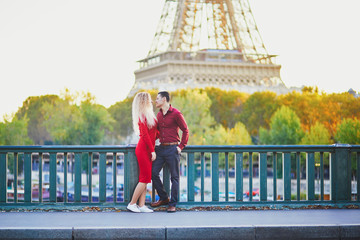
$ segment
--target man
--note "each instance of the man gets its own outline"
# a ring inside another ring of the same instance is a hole
[[[189,133],[187,125],[181,112],[171,106],[169,93],[164,91],[165,92],[159,92],[156,99],[156,107],[161,109],[160,110],[157,115],[159,133],[160,145],[156,150],[156,159],[152,165],[152,177],[153,185],[159,196],[159,201],[151,203],[151,207],[156,207],[169,204],[167,211],[171,213],[176,211],[176,205],[178,201],[179,185],[179,177],[180,155],[182,150],[186,145],[188,141]],[[159,174],[165,163],[167,164],[170,170],[171,178],[171,197],[170,200],[165,190]],[[182,132],[182,138],[180,143],[179,131],[179,127]]]

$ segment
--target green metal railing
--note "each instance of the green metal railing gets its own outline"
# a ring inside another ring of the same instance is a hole
[[[334,145],[302,146],[293,145],[289,146],[188,146],[183,150],[181,164],[182,176],[179,206],[213,206],[218,205],[241,206],[272,206],[276,205],[297,206],[318,204],[335,205],[360,203],[360,184],[356,184],[360,178],[360,146],[342,145]],[[130,200],[133,191],[138,181],[138,168],[135,153],[135,146],[0,146],[0,208],[24,206],[82,206],[90,205],[113,206],[125,206]],[[170,192],[169,172],[166,167],[163,172],[163,177],[165,189]],[[44,179],[44,168],[45,162],[48,167],[49,177],[48,181]],[[34,162],[38,165],[40,169],[33,170]],[[35,190],[39,191],[35,200],[34,196]],[[94,191],[94,185],[98,185],[98,191]],[[93,174],[95,164],[98,172]],[[119,173],[119,164],[124,171]],[[73,182],[73,186],[69,186],[69,182]],[[34,190],[34,182],[38,187]],[[155,192],[151,196],[155,200]],[[10,179],[14,184],[8,184]],[[49,186],[44,191],[44,185]],[[116,187],[121,183],[122,188]],[[96,194],[97,200],[93,201]],[[59,175],[62,180],[58,180]]]

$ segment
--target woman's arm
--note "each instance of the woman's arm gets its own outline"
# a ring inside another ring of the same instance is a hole
[[[140,121],[139,122],[139,126],[140,134],[143,138],[147,147],[150,151],[150,152],[154,152],[154,145],[151,140],[149,133],[149,130],[146,123],[146,119],[144,123]]]

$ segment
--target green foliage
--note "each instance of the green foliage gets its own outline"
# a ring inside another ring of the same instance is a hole
[[[10,121],[8,116],[2,124],[0,121],[0,145],[27,145],[32,144],[32,140],[28,137],[27,132],[27,119],[25,118],[20,120],[15,117]],[[8,168],[11,174],[15,173],[14,172],[14,154],[8,154]],[[18,174],[21,174],[23,171],[23,164],[24,154],[18,154]]]
[[[83,100],[79,106],[70,103],[75,102],[73,97],[68,96],[63,99],[59,99],[51,104],[43,104],[43,112],[45,112],[44,119],[44,125],[56,144],[75,145],[73,144],[88,145],[92,145],[101,144],[105,136],[105,132],[111,129],[111,124],[113,120],[110,115],[104,107],[95,103],[94,97],[90,93],[86,93],[82,96]]]
[[[129,98],[126,98],[126,99],[111,106],[108,110],[110,114],[114,120],[113,124],[112,122],[113,131],[114,132],[110,133],[115,142],[124,142],[126,137],[132,134],[133,133],[132,122],[132,105],[133,97]]]
[[[230,128],[226,129],[221,124],[217,125],[210,135],[211,137],[209,144],[214,145],[251,145],[252,143],[250,135],[247,131],[243,123],[239,122],[237,123],[236,123],[234,127],[230,129]]]
[[[188,124],[190,131],[189,143],[198,145],[207,144],[231,145],[250,144],[248,136],[252,139],[253,143],[258,144],[260,138],[262,144],[328,144],[335,141],[353,144],[359,139],[356,130],[356,124],[345,126],[345,119],[353,119],[358,122],[360,118],[360,99],[348,93],[332,94],[320,93],[316,87],[304,87],[302,92],[293,92],[282,95],[277,95],[272,92],[257,92],[251,95],[234,91],[227,91],[215,88],[197,89],[184,89],[171,92],[173,106],[182,111]],[[131,112],[133,97],[129,97],[113,105],[108,109],[95,103],[94,97],[89,93],[71,93],[67,89],[59,96],[51,95],[28,97],[12,121],[8,120],[0,125],[0,144],[12,143],[10,145],[49,144],[126,144],[128,137],[133,134]],[[271,127],[272,116],[282,105],[296,113],[297,118],[292,114],[274,119]],[[156,97],[157,90],[145,90],[151,94],[153,101]],[[26,132],[22,128],[26,125]],[[159,110],[154,108],[155,113]]]
[[[304,134],[301,128],[300,124],[300,120],[294,111],[288,107],[282,106],[279,110],[278,109],[271,118],[270,123],[270,130],[261,129],[260,134],[260,142],[263,144],[288,145],[295,144],[299,144]]]
[[[172,102],[172,106],[180,110],[184,116],[189,128],[189,145],[204,145],[209,144],[208,134],[211,134],[211,129],[215,124],[215,120],[211,115],[209,110],[211,103],[210,99],[205,92],[203,92],[198,89],[193,90],[189,89],[189,90],[179,92],[177,95],[173,96]]]
[[[52,104],[59,100],[59,96],[55,95],[47,95],[43,96],[29,97],[23,102],[23,105],[16,114],[17,119],[23,119],[28,118],[28,135],[31,140],[36,144],[40,144],[41,145],[51,143],[52,139],[49,133],[43,123],[44,121],[44,112],[42,106],[45,104]]]
[[[256,92],[250,96],[244,104],[242,113],[240,119],[245,125],[247,129],[252,136],[257,137],[259,133],[259,127],[261,126],[268,130],[270,122],[270,118],[280,105],[276,94],[272,92]]]
[[[243,109],[243,105],[247,98],[248,98],[249,94],[239,92],[235,90],[229,91],[222,90],[217,88],[206,88],[204,91],[206,92],[211,101],[210,111],[216,122],[221,124],[224,128],[233,128],[236,123],[240,121],[240,116]]]
[[[331,142],[330,135],[328,131],[323,124],[317,122],[314,126],[311,127],[309,132],[306,132],[304,137],[301,142],[301,144],[305,145],[309,145],[324,144],[324,145],[332,143]]]
[[[49,132],[54,141],[55,144],[60,144],[69,145],[80,144],[79,139],[81,135],[80,128],[81,130],[81,121],[82,121],[80,109],[77,105],[71,105],[69,99],[59,99],[53,104],[43,104],[43,111],[45,112],[44,119],[44,125]]]
[[[349,119],[344,119],[338,126],[337,131],[335,137],[336,141],[340,143],[353,144],[360,144],[360,121],[357,119],[353,119],[347,118]]]
[[[28,137],[27,131],[27,126],[28,120],[25,118],[19,120],[16,116],[10,121],[6,118],[4,123],[0,122],[0,145],[27,145],[32,144],[32,140]]]
[[[82,120],[81,122],[80,129],[81,136],[79,139],[81,145],[96,145],[102,143],[104,136],[106,131],[111,131],[111,124],[113,120],[110,115],[107,111],[106,108],[100,105],[92,103],[88,101],[83,101],[80,107]]]

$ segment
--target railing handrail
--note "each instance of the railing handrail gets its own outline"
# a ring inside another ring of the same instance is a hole
[[[199,151],[199,150],[211,152],[224,151],[232,151],[236,152],[238,151],[243,152],[256,150],[256,152],[271,151],[281,151],[294,152],[303,150],[320,152],[321,150],[328,151],[333,150],[336,148],[343,147],[356,150],[360,150],[360,145],[338,144],[334,144],[332,145],[189,145],[185,147],[183,151],[188,152]],[[98,151],[106,151],[110,152],[115,151],[133,149],[136,147],[136,144],[130,144],[126,145],[32,145],[16,146],[10,145],[6,145],[0,146],[0,152],[7,152],[23,150],[26,151],[41,151],[39,152],[49,151],[53,152],[54,151],[71,152],[80,150],[85,151],[97,152]]]

